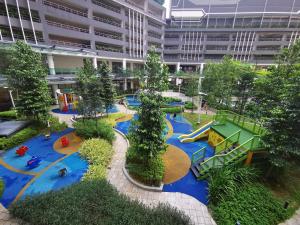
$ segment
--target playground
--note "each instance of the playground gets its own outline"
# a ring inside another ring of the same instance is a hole
[[[4,192],[0,200],[1,204],[5,207],[7,207],[13,202],[19,199],[23,199],[27,196],[43,193],[50,191],[57,190],[70,185],[79,181],[87,170],[89,164],[79,156],[78,149],[82,141],[81,139],[74,134],[74,130],[69,128],[61,132],[51,134],[51,136],[46,138],[44,135],[40,135],[27,141],[20,146],[15,147],[4,153],[0,159],[0,173],[5,185]],[[69,143],[63,143],[64,138]],[[60,173],[65,170],[64,174]]]

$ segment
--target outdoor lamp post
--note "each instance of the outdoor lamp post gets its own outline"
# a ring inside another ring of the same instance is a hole
[[[15,108],[15,104],[12,93],[12,90],[8,90],[9,92],[9,94],[12,106],[14,107],[12,108]],[[6,89],[8,89],[8,87],[3,87]]]
[[[202,79],[205,77],[200,76],[199,79],[198,89],[199,99],[199,113],[198,122],[196,123],[200,124],[201,120],[200,122],[201,118],[200,118],[202,106],[203,96],[207,95],[206,94],[202,92],[201,93],[202,87]]]

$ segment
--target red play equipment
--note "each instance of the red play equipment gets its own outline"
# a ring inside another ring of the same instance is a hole
[[[69,144],[69,139],[66,137],[62,137],[61,140],[62,147],[67,147]]]
[[[22,146],[16,150],[16,154],[19,156],[24,156],[26,152],[27,152],[29,148],[26,146]]]

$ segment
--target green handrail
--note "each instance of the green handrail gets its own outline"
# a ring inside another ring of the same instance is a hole
[[[233,144],[239,141],[241,130],[238,130],[238,131],[234,133],[228,137],[224,140],[217,144],[215,148],[215,154],[217,154],[225,150]]]
[[[257,148],[260,144],[260,137],[259,135],[255,135],[250,139],[245,142],[236,148],[232,150],[226,154],[220,155],[216,155],[201,163],[202,170],[200,172],[201,174],[205,174],[207,172],[212,168],[218,167],[219,166],[223,166],[230,163],[230,162],[234,161],[244,155],[249,151]],[[229,156],[234,155],[234,158]],[[217,163],[218,162],[221,164],[217,165]],[[238,152],[238,154],[234,153]]]
[[[206,150],[206,147],[204,147],[202,148],[194,153],[193,152],[192,159],[192,164],[196,163],[197,162],[202,158],[204,159]]]

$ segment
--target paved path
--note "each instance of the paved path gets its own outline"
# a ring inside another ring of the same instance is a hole
[[[146,191],[137,187],[127,180],[122,170],[125,162],[125,155],[128,147],[127,142],[124,137],[117,133],[116,134],[116,140],[114,143],[114,147],[115,153],[112,160],[108,174],[107,178],[111,184],[115,186],[119,192],[123,193],[129,196],[130,198],[138,200],[149,206],[156,206],[159,202],[164,203],[168,203],[172,206],[176,207],[180,210],[187,214],[191,218],[195,225],[215,225],[215,223],[210,215],[206,206],[194,198],[188,195],[180,193],[166,192],[154,192]]]
[[[295,213],[293,217],[283,223],[279,224],[280,225],[300,225],[300,209],[298,209]]]

